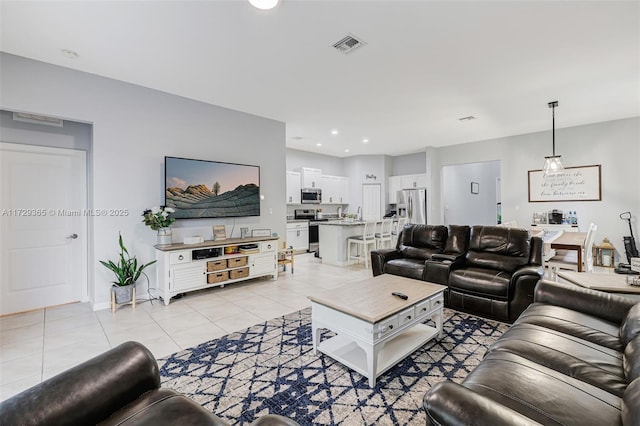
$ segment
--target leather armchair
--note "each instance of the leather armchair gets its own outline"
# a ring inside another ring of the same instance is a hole
[[[425,276],[425,265],[427,260],[431,259],[434,254],[444,252],[447,239],[447,227],[440,225],[406,224],[399,234],[395,249],[383,249],[372,251],[371,256],[373,275],[376,276],[385,273],[423,280]]]
[[[537,237],[531,238],[527,230],[492,226],[473,226],[471,230],[469,248],[463,260],[451,264],[448,282],[449,289],[448,304],[452,308],[506,321],[513,322],[533,300],[533,291],[536,284],[543,275],[542,260],[542,240]]]
[[[230,425],[181,393],[165,388],[160,388],[160,378],[157,362],[149,350],[138,342],[126,342],[110,350],[26,390],[0,403],[0,424],[33,426],[56,425],[125,425],[129,426],[148,425],[201,425],[224,426]],[[274,425],[290,426],[298,423],[284,417],[268,415],[260,417],[260,425]]]

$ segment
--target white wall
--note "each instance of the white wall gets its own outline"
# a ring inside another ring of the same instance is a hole
[[[496,204],[497,200],[496,181],[500,176],[500,161],[491,161],[487,162],[442,166],[442,184],[444,220],[445,225],[454,224],[495,225],[497,218]],[[477,182],[479,189],[478,194],[471,193],[471,182]]]
[[[531,223],[533,212],[555,209],[577,211],[581,229],[585,232],[590,221],[599,225],[595,242],[600,243],[604,237],[608,237],[624,259],[622,236],[629,234],[628,227],[619,217],[620,212],[631,211],[634,216],[634,233],[637,237],[638,219],[640,212],[640,135],[640,117],[625,119],[568,128],[556,129],[556,153],[562,156],[565,167],[598,164],[602,165],[602,200],[590,202],[564,202],[528,203],[528,170],[540,170],[545,156],[551,153],[551,130],[542,132],[438,148],[435,154],[427,157],[427,163],[434,160],[440,166],[455,164],[500,160],[502,211],[503,220],[515,220],[525,226]],[[441,196],[435,199],[434,223],[442,223],[443,204]],[[441,176],[433,174],[431,187],[440,188]]]
[[[93,178],[89,195],[94,197],[90,208],[127,208],[132,213],[127,217],[99,217],[90,222],[89,294],[95,303],[102,307],[107,302],[110,277],[107,270],[97,263],[97,259],[112,258],[116,255],[118,230],[122,232],[129,246],[142,262],[155,258],[155,233],[141,223],[142,210],[163,202],[164,155],[259,165],[261,169],[261,193],[265,198],[262,204],[260,217],[236,219],[234,236],[239,236],[239,226],[269,228],[281,235],[285,234],[285,124],[279,122],[195,101],[142,87],[2,53],[0,57],[0,109],[37,113],[93,124]],[[177,227],[208,226],[225,223],[229,235],[234,219],[206,220],[178,221]]]
[[[344,170],[342,158],[321,154],[291,149],[286,149],[286,171],[292,171],[304,167],[320,169],[323,175],[342,176],[347,176]]]

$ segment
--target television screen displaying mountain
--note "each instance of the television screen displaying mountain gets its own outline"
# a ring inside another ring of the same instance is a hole
[[[256,166],[201,160],[172,157],[165,157],[165,205],[175,209],[174,217],[178,219],[203,218],[216,218],[250,216],[260,216],[260,193],[259,189],[260,175],[260,167]]]

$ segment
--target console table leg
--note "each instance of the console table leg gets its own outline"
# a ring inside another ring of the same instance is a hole
[[[312,321],[312,333],[313,349],[313,353],[314,355],[318,355],[319,335],[319,331],[315,321]]]
[[[375,388],[376,379],[378,351],[375,345],[369,346],[359,345],[365,350],[367,361],[367,369],[369,385],[371,388]]]

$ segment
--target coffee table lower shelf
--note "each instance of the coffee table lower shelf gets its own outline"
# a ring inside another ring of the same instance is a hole
[[[354,340],[339,334],[323,341],[318,346],[318,350],[344,365],[368,378],[371,386],[375,385],[375,379],[421,347],[440,333],[439,329],[423,324],[416,324],[383,343],[380,347],[376,349],[377,355],[376,372],[369,373],[367,355],[364,349]]]

